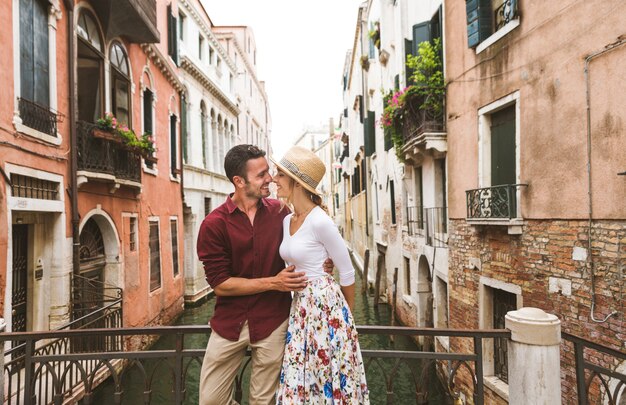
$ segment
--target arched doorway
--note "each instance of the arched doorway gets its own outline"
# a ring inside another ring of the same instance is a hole
[[[83,319],[80,323],[93,322],[93,320],[83,318],[103,307],[104,299],[104,274],[106,265],[105,246],[101,231],[93,216],[85,224],[80,234],[80,269],[78,275],[74,275],[73,292],[73,300],[72,321]]]
[[[430,267],[427,258],[423,255],[421,255],[418,262],[418,277],[417,284],[418,306],[418,325],[421,327],[434,327],[433,316],[433,306],[432,279],[430,273]]]

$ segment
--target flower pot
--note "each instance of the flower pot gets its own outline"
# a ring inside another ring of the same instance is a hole
[[[151,163],[155,164],[159,161],[158,160],[157,158],[152,156],[142,155],[145,161]]]
[[[382,50],[381,52],[380,50],[379,59],[380,61],[383,66],[387,66],[386,65],[389,59],[389,54],[386,50]]]
[[[122,143],[122,139],[118,135],[113,132],[108,131],[100,129],[101,128],[94,128],[92,131],[92,136],[95,138],[102,139],[113,142],[118,143]]]

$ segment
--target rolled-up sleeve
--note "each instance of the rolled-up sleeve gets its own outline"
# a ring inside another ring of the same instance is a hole
[[[201,225],[197,242],[197,251],[199,260],[203,263],[206,279],[208,283],[213,289],[231,277],[231,267],[232,269],[230,246],[226,236],[223,222],[217,218],[207,217]]]

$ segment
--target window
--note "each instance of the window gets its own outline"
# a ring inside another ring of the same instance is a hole
[[[189,138],[189,133],[187,129],[188,121],[187,110],[188,112],[188,106],[186,97],[183,94],[181,102],[181,134],[183,154],[183,160],[185,163],[189,163],[189,151],[190,145]]]
[[[182,41],[184,40],[185,25],[186,21],[186,16],[179,11],[179,17],[178,19],[179,25],[178,29],[179,33],[179,40]]]
[[[137,218],[135,217],[130,217],[129,226],[129,250],[132,251],[136,251],[136,245],[137,223]]]
[[[364,121],[364,139],[365,155],[370,156],[376,152],[376,128],[375,121],[376,123],[375,115],[375,111],[367,111],[367,116]]]
[[[214,56],[214,51],[212,47],[209,44],[208,51],[209,64],[213,64],[213,58],[214,60],[213,54]]]
[[[145,133],[154,134],[153,115],[153,94],[151,90],[147,88],[143,90],[143,132]],[[147,167],[152,169],[154,167],[154,163],[151,161],[146,161],[145,163]],[[156,139],[156,137],[153,138]]]
[[[111,74],[111,89],[112,111],[117,119],[118,123],[131,127],[131,122],[132,116],[130,113],[131,109],[130,107],[131,99],[130,80],[128,60],[126,53],[119,43],[114,43],[111,47],[110,52]]]
[[[46,200],[59,200],[59,188],[60,184],[57,182],[19,174],[11,173],[10,177],[11,181],[11,193],[12,197],[39,199]]]
[[[19,34],[20,42],[19,46],[20,84],[19,113],[23,124],[28,127],[52,136],[57,136],[56,126],[57,116],[50,109],[50,63],[49,58],[48,1],[38,0],[19,0]]]
[[[84,8],[78,18],[77,32],[78,36],[77,53],[78,59],[77,63],[78,113],[78,120],[89,122],[94,122],[99,118],[103,116],[103,105],[104,101],[103,90],[103,63],[104,59],[102,41],[99,32],[98,26],[93,16]]]
[[[201,129],[202,153],[202,157],[203,161],[202,162],[205,169],[209,169],[208,155],[207,150],[208,152],[208,139],[207,122],[208,116],[207,118],[206,107],[203,101],[201,103],[200,109]]]
[[[173,113],[170,117],[170,168],[172,177],[177,177],[178,171],[178,165],[177,134],[177,118]]]
[[[212,208],[212,202],[211,198],[205,197],[204,200],[204,213],[205,217],[211,212]]]
[[[405,283],[405,294],[407,295],[411,295],[411,274],[410,263],[410,259],[406,257],[404,257],[404,263]]]
[[[516,295],[499,289],[493,289],[493,329],[505,329],[505,316],[507,312],[516,310]],[[494,375],[506,383],[508,383],[507,338],[494,338]]]
[[[153,291],[161,287],[160,245],[159,236],[159,221],[149,221],[149,236],[150,280],[150,291]]]
[[[469,48],[474,48],[490,37],[495,33],[501,30],[503,36],[511,29],[519,25],[518,0],[470,0],[466,2],[467,21],[468,43]],[[513,26],[512,24],[507,31],[507,25],[513,21],[518,22]],[[477,52],[481,51],[477,48]]]
[[[178,26],[177,19],[172,13],[172,7],[170,4],[167,8],[168,28],[168,53],[177,66],[178,64],[178,37],[177,30]]]
[[[203,36],[201,35],[199,35],[198,42],[198,59],[202,61],[204,56],[203,55],[204,43],[205,41]]]
[[[173,272],[174,276],[179,275],[179,265],[178,242],[178,234],[177,219],[170,219],[171,238],[172,248],[173,268]]]
[[[391,217],[392,225],[395,225],[396,223],[395,192],[394,185],[394,181],[390,179],[389,184],[390,204]]]

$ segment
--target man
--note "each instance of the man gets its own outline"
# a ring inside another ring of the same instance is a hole
[[[200,379],[200,405],[222,405],[231,403],[233,383],[248,345],[252,352],[252,373],[250,383],[250,404],[273,404],[282,361],[291,299],[290,291],[300,291],[307,285],[304,273],[294,271],[294,266],[285,268],[278,251],[283,236],[282,220],[290,211],[278,201],[266,198],[270,195],[269,185],[272,181],[265,152],[252,145],[237,145],[227,152],[224,165],[227,176],[235,187],[235,191],[224,203],[209,214],[202,223],[199,233],[197,247],[199,259],[203,262],[207,281],[217,296],[214,314],[210,322],[212,330],[203,362]],[[332,271],[332,261],[326,264],[327,271]]]

